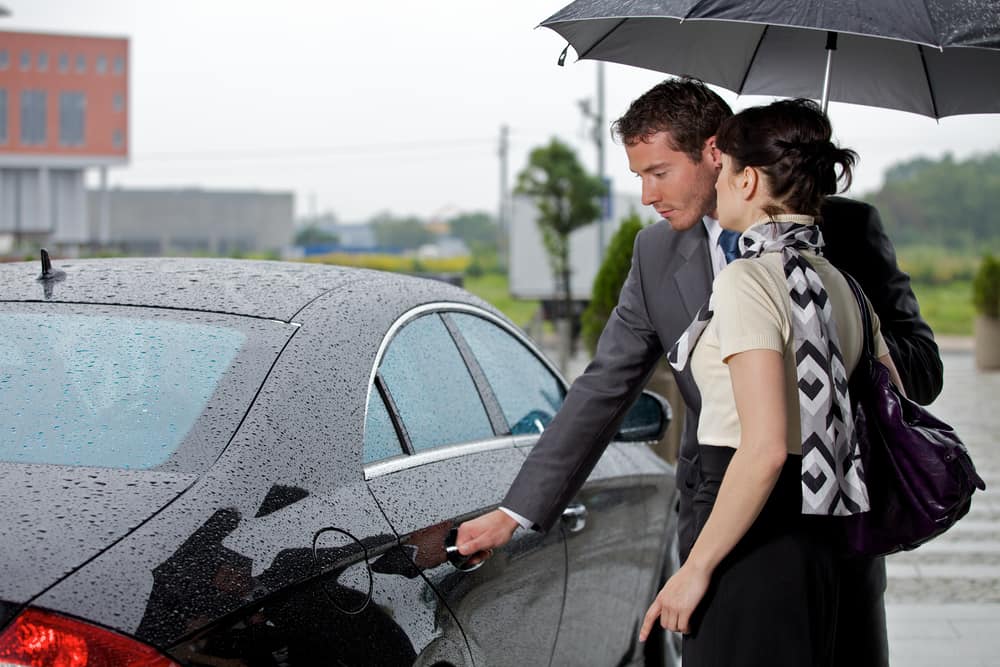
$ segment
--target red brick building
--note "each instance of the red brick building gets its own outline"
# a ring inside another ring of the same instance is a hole
[[[127,164],[129,151],[129,40],[120,38],[0,31],[0,234],[14,235],[15,240],[36,237],[70,245],[107,241],[106,220],[88,220],[83,172],[89,168],[100,168],[102,184],[106,184],[107,167]]]

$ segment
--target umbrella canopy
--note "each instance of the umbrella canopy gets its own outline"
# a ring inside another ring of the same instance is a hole
[[[621,63],[669,73],[691,75],[742,94],[819,98],[903,110],[938,118],[955,114],[1000,112],[1000,3],[992,0],[577,0],[541,23],[566,38],[582,58]],[[828,88],[823,91],[830,47],[833,56]]]

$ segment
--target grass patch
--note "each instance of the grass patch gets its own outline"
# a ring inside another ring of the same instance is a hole
[[[912,284],[913,290],[919,302],[922,315],[931,327],[935,334],[950,335],[972,335],[975,312],[972,301],[972,281],[954,281],[946,284],[934,285],[916,282]]]
[[[394,272],[463,273],[468,267],[471,262],[471,258],[466,256],[447,258],[427,258],[421,259],[405,255],[384,254],[376,253],[330,253],[323,255],[315,255],[303,259],[307,262],[314,263],[332,264]]]
[[[523,300],[511,298],[507,275],[489,273],[476,277],[465,276],[464,283],[465,289],[493,305],[519,326],[524,327],[529,321],[539,306],[539,302],[535,300]]]

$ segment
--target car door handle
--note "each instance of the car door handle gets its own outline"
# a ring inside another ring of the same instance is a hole
[[[575,503],[569,505],[562,513],[561,518],[567,528],[571,532],[578,532],[585,527],[588,513],[585,505],[579,503]]]
[[[456,569],[462,572],[470,572],[474,571],[482,566],[493,552],[478,552],[468,556],[464,556],[459,552],[456,544],[457,540],[457,528],[452,528],[445,537],[445,551],[447,560]]]

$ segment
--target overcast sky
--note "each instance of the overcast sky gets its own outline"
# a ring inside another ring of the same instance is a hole
[[[329,0],[2,0],[13,16],[0,19],[2,29],[63,32],[128,37],[131,41],[131,162],[110,172],[113,186],[192,187],[294,191],[298,213],[333,211],[343,221],[362,221],[381,210],[441,218],[462,210],[497,210],[500,176],[497,141],[502,123],[511,127],[509,180],[525,165],[528,151],[554,135],[575,146],[584,164],[596,170],[596,153],[577,101],[595,95],[596,63],[575,60],[572,50],[564,68],[555,64],[565,42],[552,31],[534,26],[567,3],[563,0],[439,0],[380,2]],[[959,116],[936,121],[916,115],[834,103],[830,110],[838,140],[862,153],[853,191],[857,195],[879,187],[886,166],[917,155],[938,157],[949,150],[958,157],[1000,149],[1000,116]],[[609,122],[623,113],[630,101],[665,76],[661,74],[611,64],[606,66],[606,112]],[[606,163],[616,191],[638,192],[638,181],[628,172],[623,149],[609,142]],[[719,90],[737,108],[768,102],[767,98],[737,96]]]

